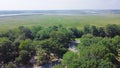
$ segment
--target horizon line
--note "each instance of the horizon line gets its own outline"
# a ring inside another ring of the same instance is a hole
[[[52,10],[56,11],[59,10],[57,11],[64,10],[120,10],[120,9],[13,9],[9,10],[5,9],[7,10],[0,10],[1,11],[29,11],[33,10],[38,11],[48,11]]]

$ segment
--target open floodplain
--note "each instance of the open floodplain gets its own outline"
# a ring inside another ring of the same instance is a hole
[[[58,25],[60,24],[66,27],[76,27],[80,29],[85,25],[88,24],[86,25],[90,24],[91,25],[104,26],[108,24],[120,24],[120,14],[89,14],[81,15],[83,14],[79,15],[64,15],[48,14],[34,14],[32,15],[21,15],[5,16],[0,16],[0,32],[3,31],[10,30],[8,29],[18,28],[20,26],[32,27],[33,26],[40,26],[47,27],[53,25]]]

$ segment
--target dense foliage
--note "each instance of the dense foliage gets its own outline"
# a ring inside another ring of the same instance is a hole
[[[55,66],[54,68],[59,68],[59,67],[63,68],[67,67],[68,68],[115,68],[119,67],[120,63],[120,25],[110,24],[108,25],[105,26],[107,27],[100,27],[87,25],[81,30],[74,27],[68,28],[66,28],[61,25],[48,27],[44,28],[40,26],[30,27],[32,28],[27,28],[23,26],[18,27],[18,29],[13,29],[0,34],[0,64],[5,65],[6,65],[7,68],[11,67],[15,68],[18,65],[26,65],[31,64],[30,60],[34,57],[37,56],[37,64],[40,65],[53,62],[59,60],[57,59],[62,58],[63,60],[61,64]],[[80,44],[78,44],[77,48],[77,52],[73,52],[68,50],[70,42],[71,44],[75,39],[76,38],[80,38]]]
[[[44,28],[40,26],[33,27],[31,28],[27,28],[23,26],[21,26],[17,29],[7,31],[3,33],[0,33],[0,56],[1,56],[0,60],[0,64],[8,64],[9,67],[9,62],[14,62],[19,65],[20,64],[25,65],[31,63],[29,62],[32,57],[37,56],[38,56],[38,60],[37,58],[38,64],[42,64],[47,63],[51,61],[50,56],[51,58],[51,53],[55,55],[57,57],[56,59],[60,58],[61,57],[62,59],[63,54],[68,51],[68,45],[73,39],[74,41],[74,38],[73,31],[69,30],[71,29],[65,28],[64,27],[60,25],[58,26],[53,26],[45,28]],[[45,61],[46,60],[48,61]]]
[[[81,39],[81,43],[78,45],[77,50],[79,51],[75,52],[70,51],[65,54],[64,53],[62,64],[63,67],[61,68],[66,68],[64,67],[69,68],[119,68],[120,66],[120,62],[119,62],[120,60],[118,59],[119,57],[119,51],[118,51],[120,48],[120,36],[115,36],[114,38],[110,38],[104,37],[106,38],[99,37],[95,37],[89,34],[85,35],[83,35]],[[55,66],[55,68],[60,68],[58,66]]]

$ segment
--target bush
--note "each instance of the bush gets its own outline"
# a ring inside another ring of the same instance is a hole
[[[12,62],[8,62],[10,63],[5,67],[8,68],[17,68],[17,65]]]

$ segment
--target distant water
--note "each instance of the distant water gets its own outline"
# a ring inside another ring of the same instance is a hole
[[[16,16],[29,15],[33,15],[42,14],[40,13],[20,13],[16,14],[0,14],[0,17],[5,17],[12,16]]]
[[[120,14],[120,10],[11,10],[9,11],[0,11],[0,17],[12,16],[16,16],[27,15],[35,15],[39,14],[44,15],[75,15],[88,14]]]
[[[75,15],[73,14],[58,14],[46,13],[19,13],[17,14],[0,14],[0,17],[8,17],[13,16],[17,16],[30,15]]]

